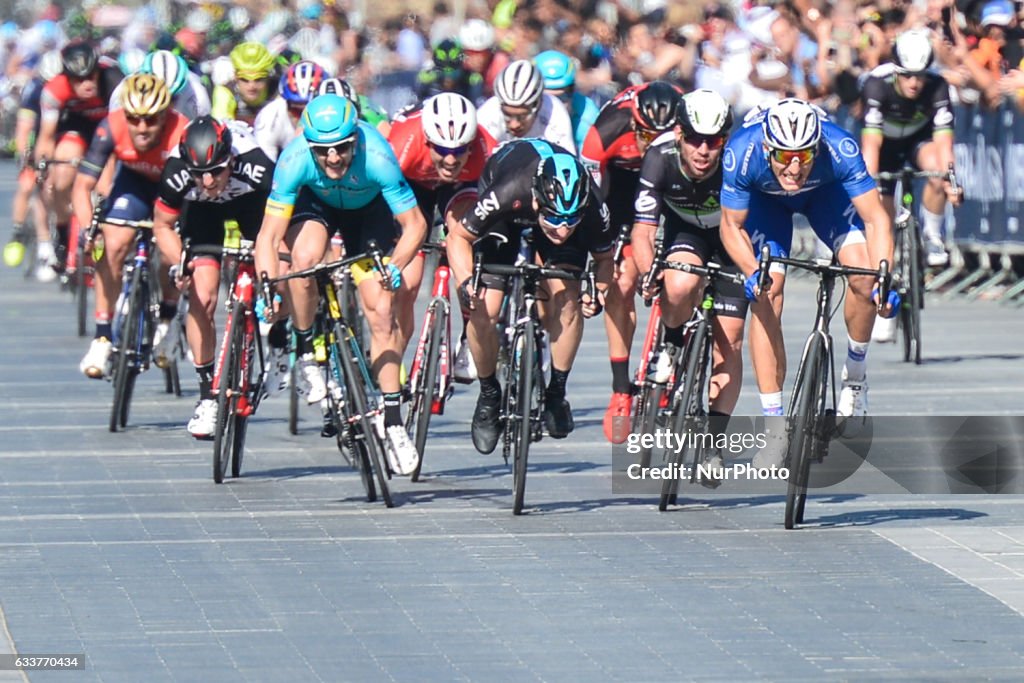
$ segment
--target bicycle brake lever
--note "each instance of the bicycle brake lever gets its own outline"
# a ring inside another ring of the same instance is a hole
[[[887,304],[891,285],[891,276],[889,270],[889,262],[885,259],[881,259],[879,266],[878,276],[879,286],[879,293],[878,312],[881,312]]]
[[[767,289],[771,281],[769,272],[771,261],[771,251],[769,246],[766,245],[762,247],[759,265],[758,287],[761,292]]]

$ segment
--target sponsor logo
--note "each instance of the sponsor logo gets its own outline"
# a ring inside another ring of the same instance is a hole
[[[865,123],[870,126],[880,126],[884,120],[884,115],[878,108],[870,108],[865,116]]]
[[[858,144],[851,138],[843,138],[840,142],[839,147],[839,151],[844,157],[851,158],[856,158],[860,152]]]
[[[494,211],[496,211],[501,207],[494,190],[485,197],[479,199],[473,213],[479,220],[484,220]]]
[[[722,162],[723,169],[728,172],[734,171],[736,167],[736,157],[733,148],[728,148],[725,152]]]
[[[641,190],[637,196],[635,202],[635,212],[639,214],[653,212],[657,207],[658,203],[656,199],[650,195],[649,190]]]
[[[190,174],[187,169],[183,169],[178,173],[169,177],[166,182],[169,187],[177,193],[183,192],[190,184]]]
[[[933,121],[935,126],[950,126],[953,122],[953,112],[946,108],[942,108],[936,113]]]
[[[246,176],[255,183],[260,183],[267,170],[265,166],[259,164],[245,163],[240,170],[242,175]]]

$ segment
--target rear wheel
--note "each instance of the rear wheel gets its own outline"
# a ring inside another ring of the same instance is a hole
[[[127,310],[124,316],[120,321],[121,327],[113,377],[114,391],[113,401],[108,430],[115,432],[126,425],[129,411],[130,402],[135,380],[141,360],[138,351],[141,346],[140,340],[143,324],[142,316],[146,314],[142,294],[141,271],[136,268],[133,272]]]
[[[216,388],[218,407],[213,454],[213,481],[218,484],[222,483],[234,450],[238,425],[237,409],[240,396],[241,376],[241,354],[244,332],[240,305],[235,305],[232,309],[228,335],[225,345],[224,357],[221,362],[219,381]]]
[[[789,474],[784,521],[786,529],[793,529],[797,524],[802,523],[810,465],[818,440],[817,436],[822,406],[822,384],[825,370],[825,353],[821,337],[814,336],[804,360],[791,404],[790,427],[787,431],[789,436],[788,461]]]
[[[707,384],[706,379],[707,357],[710,345],[708,320],[703,319],[687,340],[680,361],[684,374],[678,381],[682,381],[682,386],[674,405],[672,420],[672,434],[684,435],[689,431],[703,434],[706,414],[704,396]],[[681,442],[683,447],[673,453],[669,461],[676,465],[676,474],[680,475],[687,456],[693,454],[692,462],[694,469],[699,461],[700,449],[693,448],[689,439],[685,439]],[[662,492],[659,502],[659,511],[665,511],[669,504],[675,504],[680,481],[677,475],[663,480]]]
[[[408,418],[413,430],[414,444],[420,456],[420,460],[411,476],[412,481],[418,481],[424,455],[425,447],[433,406],[434,396],[440,382],[439,371],[442,342],[447,329],[447,312],[443,305],[438,304],[433,310],[430,320],[430,331],[425,347],[424,355],[416,385],[413,390],[413,399]]]

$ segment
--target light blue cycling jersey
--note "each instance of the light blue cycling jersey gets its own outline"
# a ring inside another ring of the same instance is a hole
[[[599,107],[588,97],[577,92],[573,92],[571,122],[577,150],[582,150],[584,141],[588,132],[593,126],[600,111]]]
[[[342,178],[333,181],[327,177],[316,160],[305,138],[300,136],[286,146],[275,167],[271,192],[267,204],[267,212],[273,215],[290,217],[300,191],[304,187],[309,188],[322,203],[337,209],[347,210],[365,207],[379,195],[383,196],[395,216],[417,206],[415,195],[404,177],[390,144],[373,126],[363,121],[359,121],[357,146],[351,166]]]
[[[802,188],[793,192],[784,191],[773,172],[764,143],[761,124],[764,114],[754,118],[730,138],[722,157],[723,181],[720,204],[727,209],[744,210],[749,208],[752,194],[756,193],[770,195],[789,208],[799,211],[812,198],[800,196],[839,183],[851,199],[876,188],[876,183],[868,173],[858,144],[851,134],[828,120],[822,120],[822,135],[810,175]],[[838,212],[846,207],[836,206]]]

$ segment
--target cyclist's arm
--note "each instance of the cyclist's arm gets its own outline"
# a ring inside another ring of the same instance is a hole
[[[215,86],[212,96],[211,111],[211,115],[220,120],[230,120],[235,118],[237,108],[237,104],[234,96],[230,88],[223,86]]]
[[[634,199],[634,222],[631,238],[633,257],[639,272],[646,273],[651,270],[655,256],[654,251],[654,242],[663,203],[662,187],[663,171],[663,156],[659,153],[652,153],[644,156],[639,179]]]
[[[93,208],[92,201],[92,193],[98,182],[98,177],[79,171],[76,175],[72,188],[71,198],[73,213],[78,221],[80,227],[85,228],[91,224]]]
[[[181,238],[175,230],[174,226],[179,214],[170,211],[159,199],[154,207],[153,220],[153,234],[161,255],[162,262],[168,264],[178,264],[181,257]]]
[[[881,259],[887,259],[891,266],[893,257],[893,245],[892,228],[890,218],[881,201],[881,197],[876,188],[850,199],[865,224],[865,231],[869,260],[873,268],[877,268]]]
[[[449,230],[446,241],[446,249],[448,261],[454,277],[455,283],[459,285],[472,275],[473,265],[473,249],[472,244],[475,238],[465,227],[463,222],[459,221],[449,225]]]
[[[266,273],[273,278],[277,273],[278,253],[289,224],[291,212],[283,213],[278,209],[274,208],[273,200],[268,200],[267,209],[256,240],[254,257],[257,274]]]
[[[40,125],[40,129],[38,134],[34,151],[34,161],[38,162],[43,159],[52,159],[56,144],[56,135],[58,120],[49,120],[45,117],[43,117]]]
[[[181,214],[187,194],[194,184],[184,162],[178,156],[172,156],[167,162],[162,172],[158,194],[154,207],[154,235],[164,263],[176,264],[180,261],[181,240],[174,228],[175,222]]]
[[[404,269],[415,257],[426,239],[428,231],[426,221],[419,207],[415,205],[411,208],[394,216],[401,229],[401,236],[392,253],[391,262],[400,269]]]
[[[754,253],[753,245],[744,227],[748,214],[748,209],[732,209],[723,207],[720,228],[721,241],[729,256],[745,275],[749,275],[757,271],[759,266],[759,259]]]
[[[23,108],[18,110],[15,134],[15,147],[17,158],[22,161],[30,151],[30,142],[32,133],[35,128],[36,116],[35,112],[30,109]]]
[[[870,175],[874,177],[879,173],[880,167],[880,153],[881,147],[884,141],[884,137],[881,129],[865,127],[862,131],[861,138],[861,149],[865,165]]]

